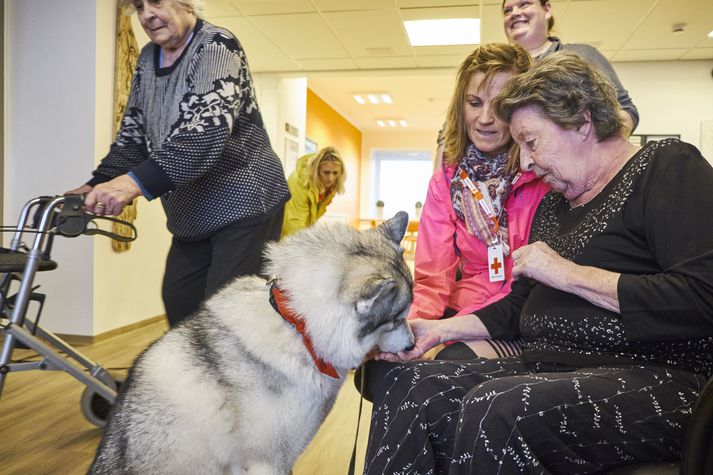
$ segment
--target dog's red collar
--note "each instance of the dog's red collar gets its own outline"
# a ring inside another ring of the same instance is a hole
[[[270,284],[269,300],[273,307],[282,317],[286,321],[292,325],[298,333],[302,335],[303,343],[320,371],[324,374],[339,380],[338,373],[332,365],[326,362],[316,355],[311,339],[306,331],[304,320],[294,313],[287,304],[287,299],[277,286],[276,281],[273,280]]]

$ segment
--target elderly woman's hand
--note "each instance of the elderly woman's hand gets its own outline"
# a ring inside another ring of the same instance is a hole
[[[561,289],[565,288],[568,276],[573,270],[576,265],[570,261],[562,257],[544,242],[539,241],[532,244],[524,246],[514,251],[512,254],[514,265],[512,273],[514,278],[522,276],[533,279],[550,287]]]
[[[91,185],[85,184],[77,188],[70,190],[67,191],[62,194],[66,195],[80,195],[85,194],[90,192],[93,188]]]
[[[98,215],[117,215],[121,212],[125,205],[131,202],[135,198],[142,195],[140,188],[132,178],[128,175],[121,175],[107,182],[96,185],[88,194],[84,201],[85,209],[89,212]]]
[[[381,352],[375,355],[373,359],[395,362],[412,360],[421,357],[424,353],[442,342],[443,335],[441,330],[442,321],[438,320],[417,319],[408,321],[415,338],[415,344],[413,350],[406,352],[399,352],[398,354]]]

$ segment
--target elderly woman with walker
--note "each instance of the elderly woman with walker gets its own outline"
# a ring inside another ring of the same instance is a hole
[[[258,106],[246,56],[238,40],[230,31],[213,25],[202,19],[204,0],[121,0],[122,4],[133,8],[150,41],[141,51],[121,127],[109,151],[87,183],[68,193],[86,193],[85,209],[99,215],[117,215],[134,197],[143,196],[149,200],[160,197],[167,217],[167,226],[173,237],[166,263],[163,285],[163,299],[169,324],[176,325],[196,311],[203,300],[233,278],[261,272],[262,250],[268,241],[279,239],[285,203],[290,197],[280,160],[271,147]]]

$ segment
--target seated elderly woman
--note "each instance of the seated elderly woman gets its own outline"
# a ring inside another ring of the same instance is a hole
[[[382,354],[374,365],[391,365],[381,380],[365,382],[375,401],[364,473],[436,473],[465,474],[518,473],[593,473],[622,463],[658,461],[680,457],[683,434],[697,395],[713,371],[713,226],[707,218],[713,208],[713,169],[694,146],[671,139],[635,147],[622,134],[614,86],[583,59],[564,53],[545,58],[529,71],[515,76],[496,99],[495,112],[510,124],[512,135],[521,148],[521,169],[533,171],[554,189],[542,200],[533,222],[530,244],[514,251],[516,281],[509,296],[470,315],[446,320],[413,320],[411,324],[418,341],[413,351],[396,355]],[[438,343],[451,340],[493,337],[513,340],[521,335],[526,344],[521,357],[456,361],[410,361]]]

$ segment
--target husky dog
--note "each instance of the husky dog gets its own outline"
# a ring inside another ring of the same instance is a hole
[[[115,402],[90,474],[210,474],[217,473],[288,474],[332,407],[348,370],[359,365],[374,347],[393,353],[412,347],[414,340],[405,318],[411,301],[412,279],[399,246],[407,225],[409,215],[402,211],[378,227],[360,232],[345,224],[318,224],[270,245],[266,251],[268,273],[277,279],[269,282],[255,276],[236,279],[206,301],[201,311],[165,334],[137,358]]]

